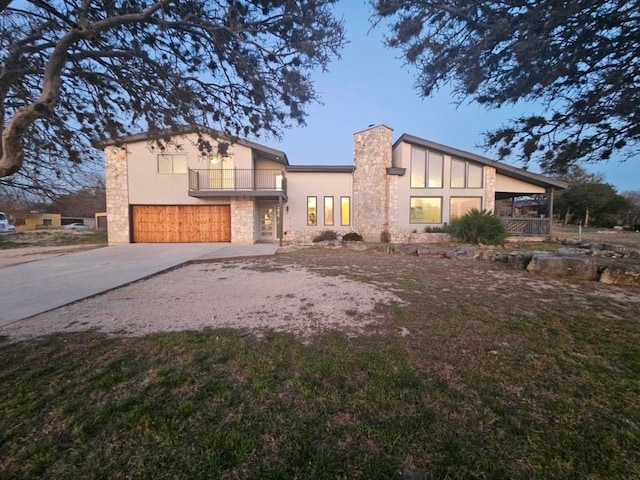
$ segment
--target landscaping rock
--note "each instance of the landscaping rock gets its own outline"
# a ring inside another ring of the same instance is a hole
[[[526,269],[533,256],[534,256],[532,252],[512,252],[507,255],[507,263],[510,268],[522,270]]]
[[[441,258],[445,257],[445,253],[446,249],[442,248],[437,248],[419,247],[416,252],[418,256],[430,258]]]
[[[475,259],[480,258],[481,254],[479,249],[472,247],[458,247],[453,249],[449,249],[444,252],[444,257],[451,259]]]
[[[362,251],[367,250],[371,248],[369,245],[364,242],[356,242],[350,241],[348,242],[343,242],[343,245],[346,249],[356,251]]]
[[[562,255],[585,255],[589,254],[589,250],[579,247],[564,247],[558,249],[557,254]]]
[[[625,261],[613,261],[604,270],[601,275],[599,281],[606,284],[617,285],[640,286],[640,263]]]
[[[527,266],[527,271],[534,273],[538,273],[548,275],[569,277],[586,280],[594,280],[598,279],[598,271],[595,259],[591,257],[573,256],[561,256],[545,254],[546,255],[535,255],[531,260]]]
[[[408,255],[417,255],[418,246],[409,244],[394,244],[390,253],[394,253]]]

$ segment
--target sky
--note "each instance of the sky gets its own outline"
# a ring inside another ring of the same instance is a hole
[[[490,111],[475,104],[455,105],[448,91],[441,90],[435,96],[424,99],[419,96],[415,86],[416,72],[405,66],[400,51],[386,48],[383,44],[385,28],[381,25],[370,31],[371,7],[363,0],[341,0],[335,7],[336,16],[344,20],[348,43],[344,49],[341,59],[334,60],[329,66],[329,72],[314,74],[315,87],[322,103],[308,106],[307,126],[285,130],[282,141],[267,139],[259,142],[284,151],[292,165],[352,165],[353,134],[365,129],[372,124],[385,124],[394,130],[393,140],[406,133],[474,153],[491,157],[481,146],[483,139],[482,133],[507,123],[510,118],[529,110],[527,105]],[[616,160],[583,165],[589,172],[603,174],[605,182],[612,184],[620,193],[635,190],[640,191],[640,158],[622,163]],[[528,170],[537,172],[536,166],[531,164]]]

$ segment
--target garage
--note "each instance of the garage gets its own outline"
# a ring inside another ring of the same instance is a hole
[[[204,242],[231,242],[231,236],[230,205],[184,205],[178,206],[156,205],[133,205],[132,212],[133,243],[181,243]]]

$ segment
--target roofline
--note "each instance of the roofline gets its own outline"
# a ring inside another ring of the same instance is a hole
[[[354,173],[355,167],[354,166],[342,165],[289,165],[284,169],[288,172],[297,173],[308,173],[312,172],[323,173]]]
[[[394,144],[392,148],[394,149],[402,142],[420,146],[460,158],[470,160],[488,166],[495,167],[497,172],[505,175],[543,187],[552,187],[558,189],[565,189],[569,185],[564,182],[542,175],[529,172],[525,170],[502,163],[483,156],[427,140],[408,134],[402,134]]]
[[[164,139],[177,136],[181,136],[196,133],[209,135],[215,139],[222,138],[228,140],[233,144],[237,144],[245,146],[261,153],[270,159],[287,166],[289,165],[287,156],[285,152],[248,140],[241,138],[236,138],[217,130],[206,127],[195,125],[183,125],[177,127],[149,132],[144,132],[123,137],[101,141],[97,145],[102,148],[109,146],[120,146],[131,143]]]

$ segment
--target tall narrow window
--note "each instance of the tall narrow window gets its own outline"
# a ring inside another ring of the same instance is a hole
[[[340,223],[342,226],[346,226],[350,225],[350,197],[341,197],[341,205],[340,216],[341,220]]]
[[[428,152],[428,188],[442,188],[443,180],[443,166],[444,160],[442,154],[432,152]]]
[[[482,188],[482,179],[483,167],[469,163],[468,165],[468,169],[467,188]]]
[[[312,226],[317,225],[317,197],[307,197],[307,225]]]
[[[425,180],[426,176],[426,151],[412,147],[411,154],[411,188],[425,188],[426,184]]]
[[[465,188],[466,166],[466,162],[452,158],[451,163],[451,188]]]
[[[333,197],[324,197],[324,224],[328,226],[334,225],[333,201]]]

